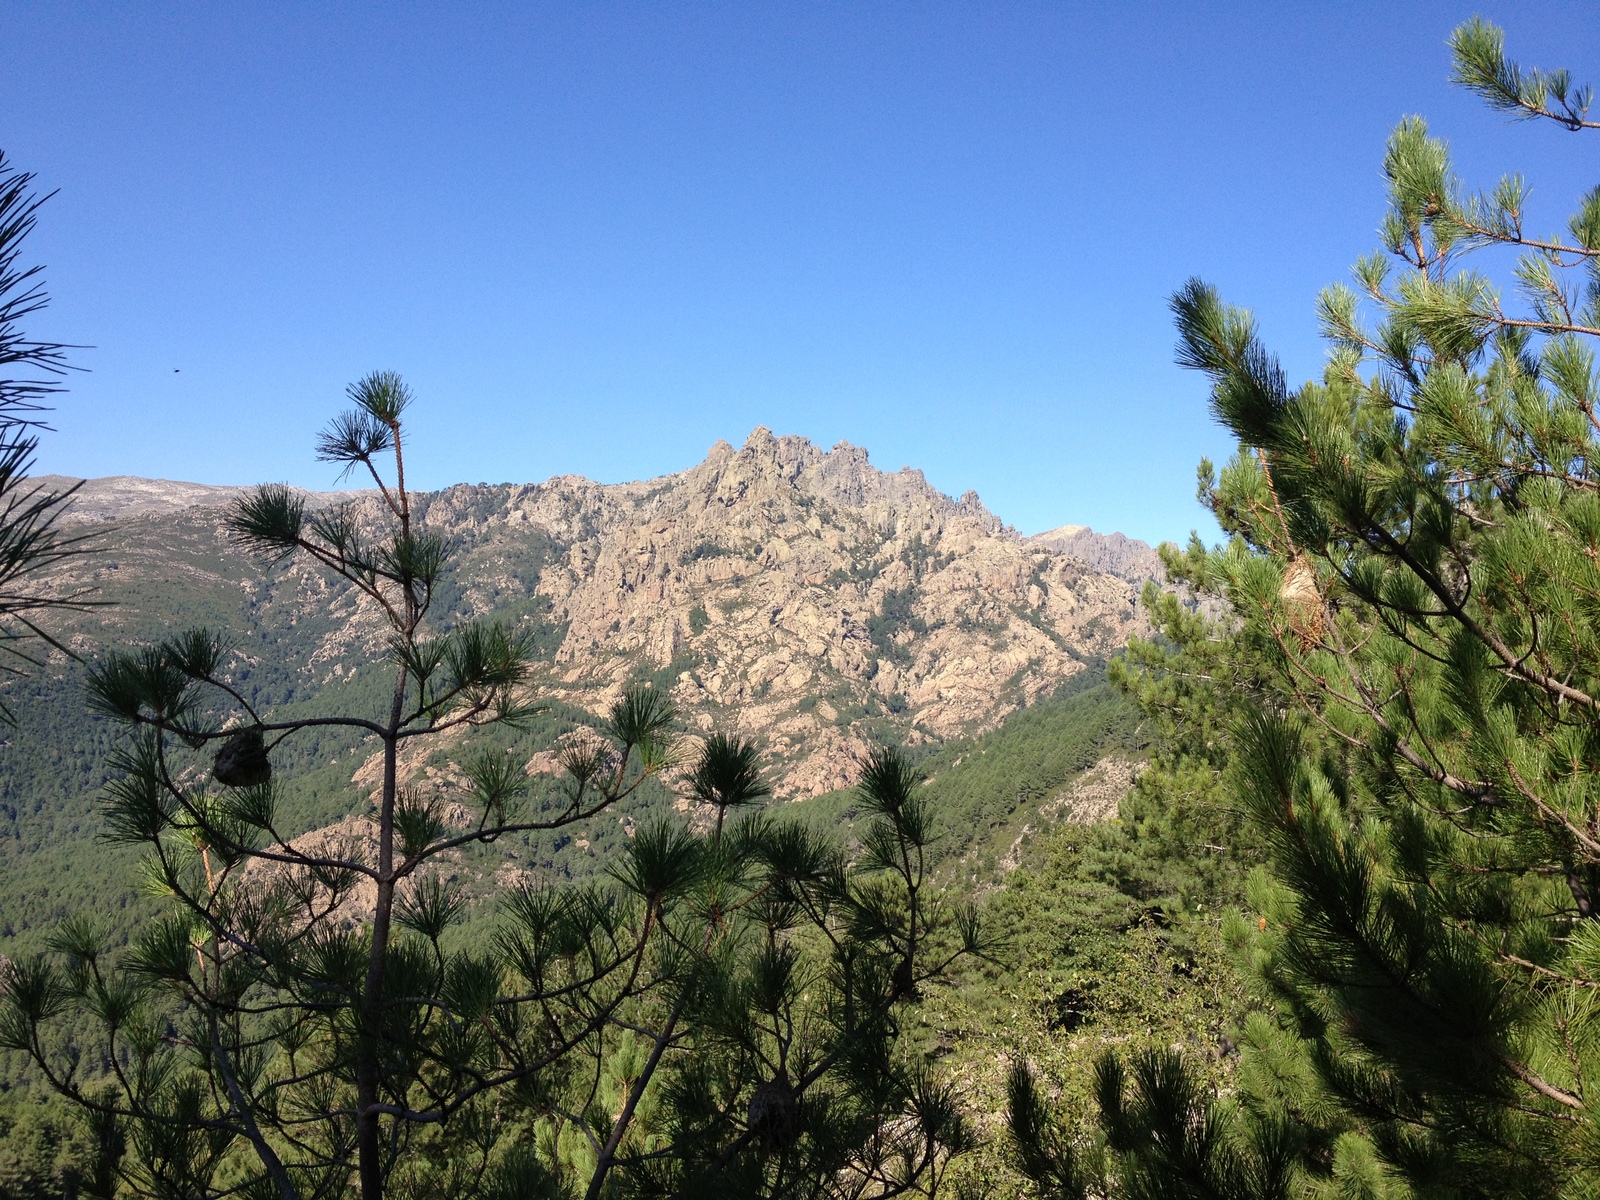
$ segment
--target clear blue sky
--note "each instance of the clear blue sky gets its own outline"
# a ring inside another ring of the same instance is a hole
[[[1375,243],[1383,137],[1401,114],[1422,112],[1452,141],[1469,182],[1521,169],[1535,185],[1535,227],[1558,228],[1573,197],[1596,182],[1596,141],[1509,122],[1448,85],[1447,33],[1478,10],[1505,25],[1514,56],[1600,80],[1600,15],[1592,4],[1365,4],[800,4],[7,5],[0,23],[0,147],[55,189],[33,243],[55,301],[33,333],[91,345],[44,448],[42,469],[82,475],[129,473],[224,483],[277,479],[327,487],[310,440],[352,379],[377,366],[401,370],[419,393],[410,459],[418,483],[532,481],[567,472],[615,482],[691,466],[717,437],[739,443],[753,426],[864,445],[880,467],[919,466],[944,491],[976,489],[995,512],[1027,533],[1070,521],[1158,541],[1202,522],[1192,497],[1195,460],[1228,449],[1205,415],[1203,381],[1174,367],[1166,296],[1192,273],[1252,308],[1296,377],[1318,370],[1313,294]]]

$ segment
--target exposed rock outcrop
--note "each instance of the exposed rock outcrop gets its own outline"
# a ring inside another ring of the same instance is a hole
[[[1138,585],[1152,579],[1159,582],[1165,580],[1165,570],[1157,552],[1144,542],[1128,538],[1119,532],[1100,534],[1086,526],[1066,525],[1025,538],[1029,545],[1053,550],[1076,559],[1094,570],[1116,575]]]

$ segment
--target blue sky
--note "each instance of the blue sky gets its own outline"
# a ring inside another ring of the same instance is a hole
[[[1455,145],[1460,172],[1474,184],[1520,169],[1535,186],[1534,227],[1554,230],[1594,176],[1595,146],[1553,129],[1510,123],[1449,86],[1445,36],[1474,11],[1504,24],[1515,57],[1600,79],[1600,23],[1591,4],[622,4],[618,5],[7,5],[0,146],[56,196],[32,241],[55,301],[30,332],[89,345],[43,450],[41,468],[78,475],[137,474],[215,482],[331,483],[309,446],[350,380],[378,366],[402,371],[418,393],[408,465],[421,486],[581,474],[608,482],[691,466],[717,437],[739,443],[753,426],[866,446],[879,467],[919,466],[944,491],[972,490],[1025,533],[1071,521],[1159,541],[1204,524],[1192,498],[1195,461],[1228,450],[1205,413],[1203,381],[1174,367],[1166,296],[1196,273],[1252,309],[1295,377],[1319,369],[1311,300],[1375,242],[1383,138],[1400,115],[1420,111]]]

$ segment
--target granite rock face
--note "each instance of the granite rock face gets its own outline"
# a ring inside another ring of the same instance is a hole
[[[1119,532],[1099,534],[1085,526],[1068,525],[1030,536],[1025,539],[1028,545],[1058,552],[1077,559],[1095,570],[1118,576],[1136,584],[1143,584],[1146,580],[1165,581],[1165,570],[1158,553],[1144,542],[1128,538]]]
[[[691,727],[735,730],[761,738],[779,770],[779,795],[807,796],[852,783],[856,758],[874,738],[890,735],[914,742],[982,731],[1119,648],[1145,624],[1135,601],[1150,549],[1079,530],[1024,539],[987,510],[973,492],[955,500],[934,489],[919,471],[879,472],[863,449],[842,442],[830,450],[758,427],[739,449],[719,441],[698,466],[657,479],[609,486],[567,475],[534,485],[457,486],[419,498],[421,520],[455,545],[454,590],[442,619],[534,612],[550,634],[538,687],[590,711],[599,710],[631,680],[646,676],[668,688]],[[158,570],[160,537],[214,538],[217,562],[240,557],[221,534],[220,509],[239,489],[119,479],[88,481],[77,498],[78,519],[115,522],[106,535],[114,543],[125,534],[146,548],[139,570]],[[310,669],[315,681],[336,678],[381,643],[381,628],[358,600],[296,566],[269,587],[294,590],[330,622]],[[372,503],[367,493],[346,493],[358,505]],[[254,587],[243,570],[235,587]]]

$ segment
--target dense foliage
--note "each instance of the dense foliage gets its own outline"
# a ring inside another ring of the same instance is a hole
[[[933,833],[928,849],[933,883],[954,895],[982,897],[983,923],[1000,942],[989,960],[957,973],[956,986],[930,987],[902,1016],[908,1035],[943,1064],[943,1077],[961,1081],[959,1098],[976,1135],[1004,1098],[1003,1058],[1024,1053],[1070,1087],[1092,1063],[1092,1048],[1104,1037],[1166,1045],[1200,1031],[1208,1049],[1225,1036],[1233,991],[1214,947],[1216,905],[1201,901],[1193,921],[1167,909],[1195,856],[1177,841],[1171,857],[1144,833],[1150,822],[1081,826],[1062,810],[1043,820],[1040,811],[1106,756],[1136,761],[1145,751],[1137,711],[1090,670],[987,735],[922,750],[920,795]],[[67,915],[95,911],[106,926],[130,937],[160,906],[137,892],[137,855],[69,831],[99,815],[68,808],[62,815],[35,813],[18,828],[27,834],[16,858],[0,869],[0,913],[28,912],[32,891],[50,882],[52,912],[40,912],[8,952],[26,955]],[[0,1083],[0,1198],[72,1195],[97,1165],[93,1133],[67,1104],[53,1102],[14,1052]],[[282,754],[273,752],[287,802],[304,802],[303,828],[323,827],[358,804],[340,787],[350,772]],[[854,789],[801,802],[780,802],[778,811],[857,855],[869,807]],[[501,842],[551,882],[596,880],[588,865],[623,854],[630,841],[619,832],[616,842],[556,850],[510,835]],[[474,900],[451,939],[475,938],[494,925],[504,892],[472,882],[486,863],[468,856],[457,867]],[[989,1136],[953,1168],[963,1179],[1018,1194],[998,1143]],[[521,761],[592,717],[556,709],[505,739]],[[74,693],[26,680],[27,692],[67,728],[75,728]],[[29,718],[13,733],[16,761],[51,765]],[[673,812],[663,798],[637,798],[621,808],[640,826]],[[638,1056],[635,1045],[608,1069],[606,1095],[618,1106],[617,1079]],[[342,687],[312,705],[319,714],[353,702]],[[14,783],[18,796],[60,793],[56,787],[22,778]],[[270,642],[284,656],[302,644],[298,626]],[[543,805],[550,776],[537,776],[524,804]],[[263,695],[282,696],[272,676],[257,672]],[[95,766],[91,743],[80,753],[84,771]],[[1122,863],[1139,864],[1123,882]],[[605,824],[583,827],[597,838]]]
[[[1180,696],[1181,719],[1200,730],[1225,718],[1231,749],[1223,784],[1261,842],[1268,867],[1251,886],[1252,918],[1234,917],[1227,935],[1252,976],[1257,1008],[1244,1020],[1237,1098],[1215,1101],[1179,1055],[1152,1053],[1100,1062],[1099,1146],[1109,1155],[1105,1186],[1126,1196],[1591,1196],[1600,1185],[1591,1091],[1600,1043],[1592,998],[1600,980],[1596,766],[1600,748],[1600,681],[1595,672],[1600,589],[1600,523],[1594,339],[1600,336],[1600,189],[1582,198],[1565,235],[1538,238],[1524,229],[1527,187],[1513,176],[1486,195],[1468,193],[1451,174],[1448,149],[1412,117],[1395,129],[1383,164],[1390,191],[1384,251],[1356,264],[1358,290],[1329,288],[1318,307],[1331,350],[1324,378],[1292,391],[1246,315],[1196,281],[1175,297],[1181,361],[1211,377],[1213,409],[1241,446],[1220,477],[1202,467],[1201,496],[1232,540],[1170,560],[1180,577],[1227,600],[1237,626],[1219,631],[1169,628],[1175,674],[1221,659],[1227,691]],[[1453,35],[1457,79],[1500,109],[1586,131],[1589,95],[1562,72],[1524,71],[1505,60],[1500,32],[1476,20]],[[1071,1196],[1097,1187],[1092,1153],[1050,1117],[1025,1066],[1012,1079],[1013,1129],[1026,1165],[1044,1192]],[[1526,307],[1509,311],[1492,276],[1466,265],[1467,255],[1515,250],[1509,276]]]
[[[44,614],[81,608],[91,601],[85,592],[55,589],[43,578],[52,566],[89,548],[86,536],[64,533],[58,520],[72,492],[52,492],[29,481],[47,400],[61,390],[61,378],[67,370],[66,345],[29,337],[22,325],[48,305],[38,265],[28,266],[22,260],[23,242],[36,224],[38,211],[47,198],[32,192],[33,175],[15,169],[0,149],[0,653],[5,656],[4,670],[15,672],[24,664],[38,665],[34,644],[61,648],[39,620]],[[0,719],[11,720],[11,712],[0,700]]]

